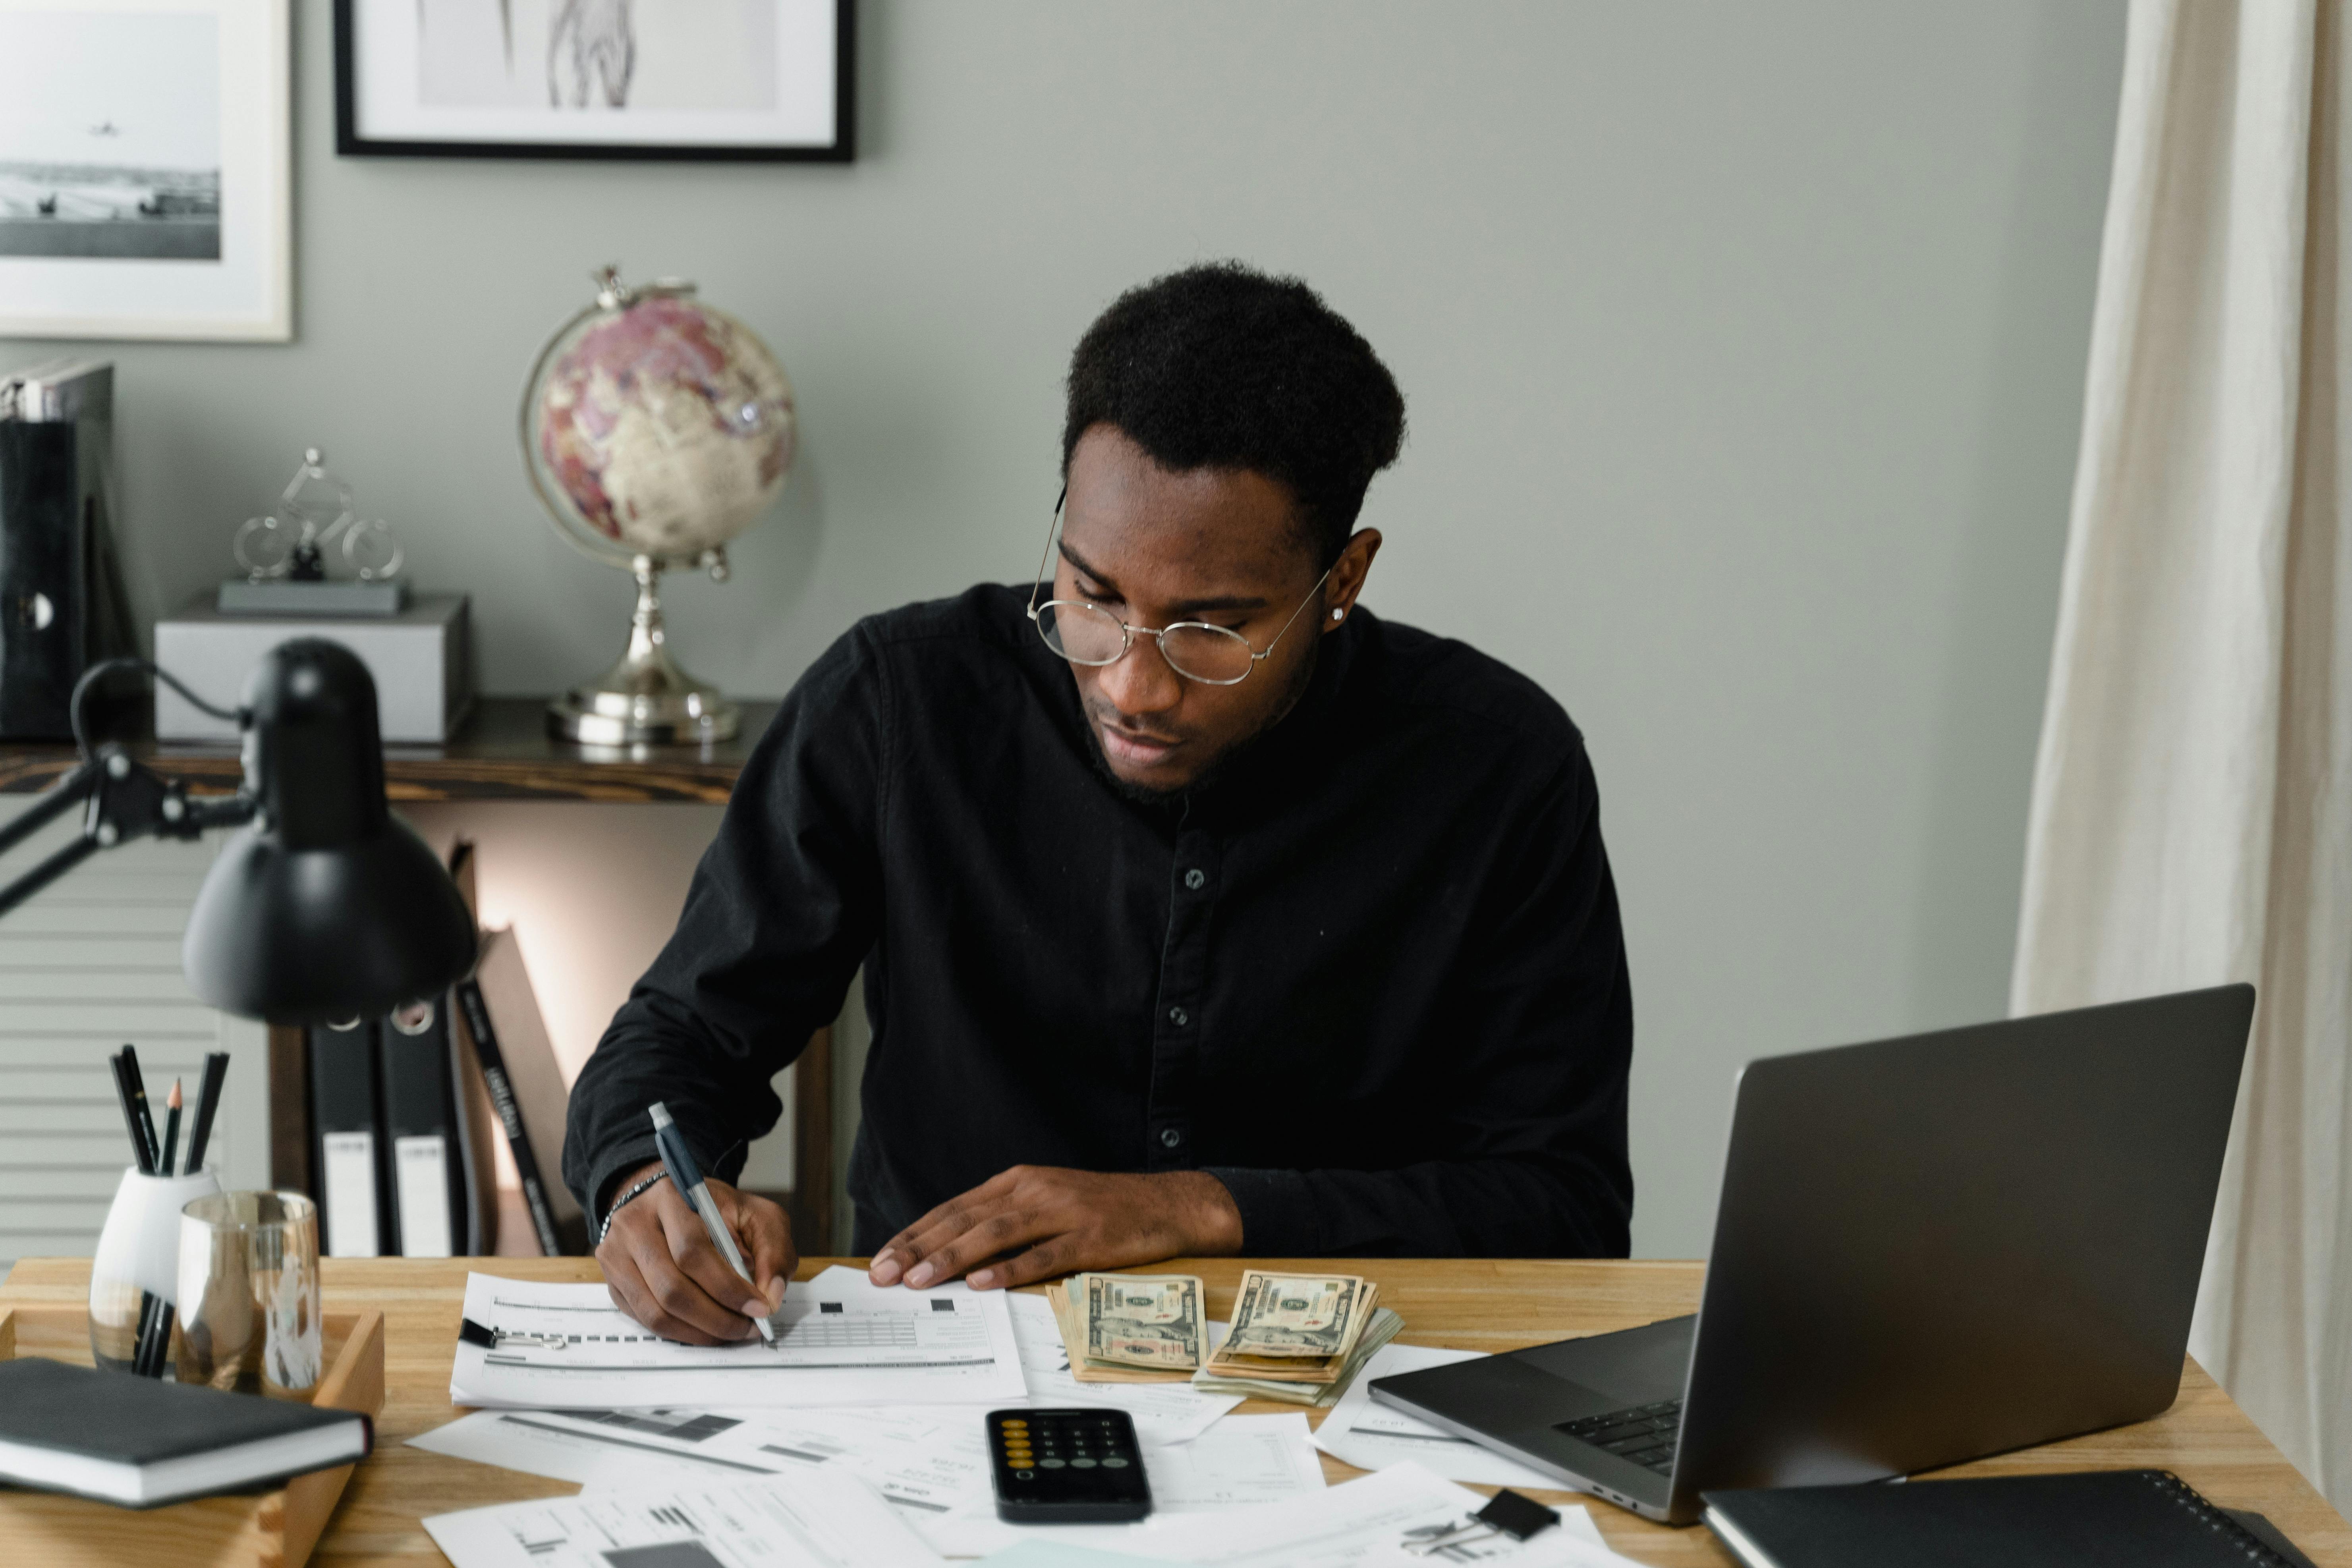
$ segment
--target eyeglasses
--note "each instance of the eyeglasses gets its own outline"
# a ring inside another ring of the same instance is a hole
[[[1255,649],[1238,631],[1201,621],[1180,621],[1157,629],[1129,625],[1106,609],[1086,601],[1057,599],[1038,603],[1063,508],[1058,500],[1027,614],[1050,650],[1075,665],[1100,668],[1116,664],[1126,656],[1138,634],[1153,638],[1170,667],[1181,677],[1204,684],[1229,686],[1240,683],[1270,654],[1306,607],[1320,592],[1331,571],[1328,567],[1263,651]]]

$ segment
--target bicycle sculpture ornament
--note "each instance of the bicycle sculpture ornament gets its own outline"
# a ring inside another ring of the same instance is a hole
[[[246,521],[233,540],[233,553],[252,584],[269,581],[320,582],[327,580],[326,551],[337,547],[354,577],[362,582],[387,582],[396,577],[405,558],[402,548],[386,521],[358,519],[353,510],[354,491],[325,468],[322,450],[310,447],[282,493],[275,512]]]

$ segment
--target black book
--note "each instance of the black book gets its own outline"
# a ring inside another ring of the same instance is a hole
[[[321,1250],[331,1257],[374,1257],[383,1255],[391,1232],[379,1098],[376,1026],[372,1021],[343,1029],[316,1026],[308,1030],[313,1136],[312,1195],[321,1207]]]
[[[508,1142],[517,1170],[521,1191],[544,1256],[563,1256],[566,1249],[533,1147],[488,1009],[477,979],[470,974],[459,982],[454,991],[495,1110]]]
[[[439,1001],[416,1004],[385,1018],[380,1035],[381,1100],[391,1187],[392,1241],[385,1253],[408,1257],[449,1258],[465,1250],[468,1204],[465,1156],[453,1088],[451,1038],[446,1007]]]
[[[131,1508],[146,1508],[255,1486],[363,1458],[372,1450],[372,1424],[364,1415],[75,1366],[36,1357],[0,1362],[0,1480],[36,1489],[70,1493]]]
[[[1747,1568],[1975,1568],[1992,1563],[2007,1568],[2312,1568],[2261,1516],[2220,1510],[2171,1473],[2145,1469],[1908,1483],[1707,1491],[1706,1523]]]

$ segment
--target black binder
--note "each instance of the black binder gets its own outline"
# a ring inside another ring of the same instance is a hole
[[[445,998],[407,1008],[384,1019],[379,1037],[385,1166],[390,1174],[389,1209],[394,1229],[384,1251],[408,1257],[446,1258],[465,1254],[468,1247],[465,1154],[453,1089],[452,1038]]]
[[[1974,1568],[1992,1563],[2007,1568],[2311,1568],[2311,1563],[2260,1516],[2220,1510],[2171,1473],[2145,1469],[1944,1481],[1714,1491],[1704,1493],[1706,1523],[1747,1568]]]
[[[320,1245],[323,1255],[336,1257],[381,1257],[391,1234],[385,1158],[380,1133],[376,1026],[371,1021],[342,1029],[319,1026],[308,1030],[312,1121],[312,1195],[320,1206]]]
[[[500,1044],[477,979],[470,974],[459,982],[455,992],[488,1089],[517,1167],[521,1190],[543,1254],[550,1257],[586,1251],[584,1246],[567,1248],[506,1065]]]

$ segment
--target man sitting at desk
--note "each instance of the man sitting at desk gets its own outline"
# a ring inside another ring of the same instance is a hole
[[[831,1018],[861,964],[873,1034],[847,1184],[875,1282],[992,1288],[1187,1255],[1623,1256],[1632,1201],[1625,1132],[1632,999],[1592,773],[1576,727],[1534,683],[1466,646],[1382,620],[1357,605],[1382,536],[1353,527],[1370,481],[1400,450],[1404,405],[1372,348],[1304,284],[1219,264],[1171,275],[1121,297],[1083,336],[1070,368],[1058,549],[1050,527],[1036,589],[992,585],[866,618],[798,681],[743,771],[670,942],[622,1009],[573,1089],[564,1172],[593,1224],[611,1215],[596,1253],[620,1305],[663,1335],[695,1343],[741,1339],[780,1298],[795,1259],[783,1213],[721,1184],[782,1110],[770,1081]],[[740,1238],[758,1290],[730,1270],[660,1170],[646,1111],[665,1100]]]

